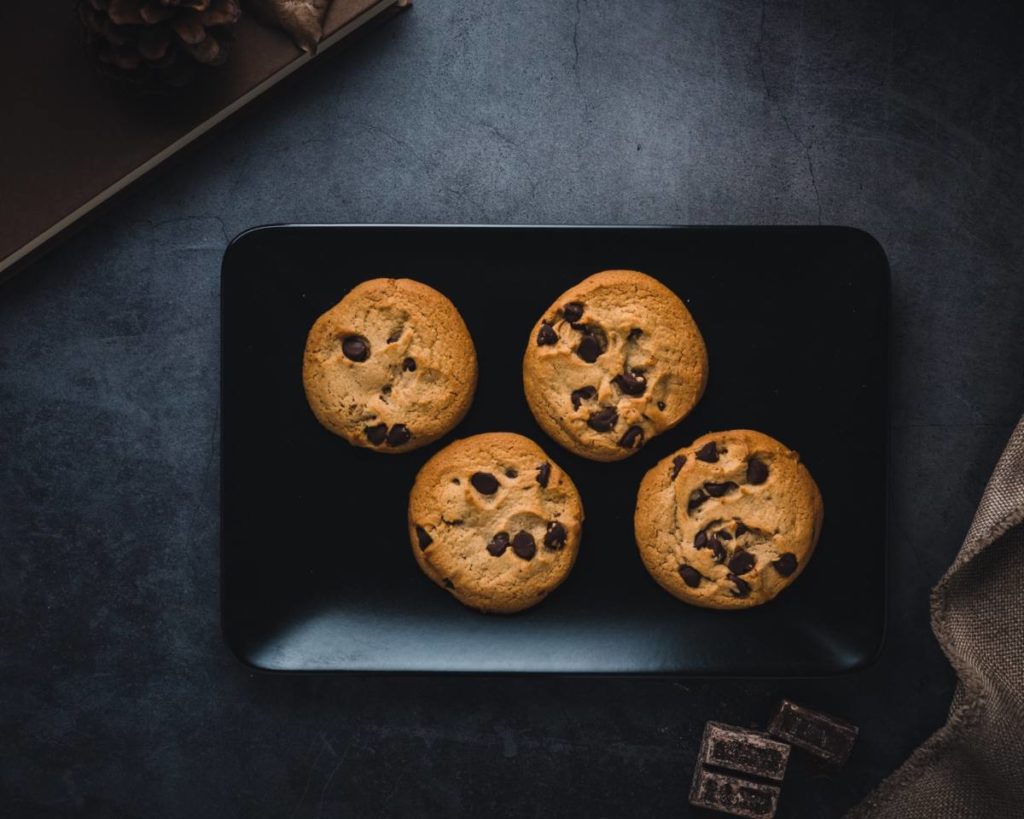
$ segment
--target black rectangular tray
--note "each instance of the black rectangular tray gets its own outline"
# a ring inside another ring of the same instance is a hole
[[[263,669],[787,676],[843,673],[866,665],[880,650],[884,627],[887,482],[887,326],[889,274],[885,253],[867,233],[842,227],[693,227],[280,226],[253,229],[233,240],[224,257],[222,277],[222,620],[227,643],[242,661]],[[682,296],[705,336],[711,376],[704,398],[687,419],[624,462],[588,462],[563,450],[538,428],[522,396],[521,359],[533,322],[562,291],[591,273],[608,268],[634,268],[655,276]],[[758,428],[799,451],[824,493],[825,521],[817,552],[800,579],[773,602],[747,611],[721,612],[690,607],[667,594],[646,574],[635,548],[631,522],[640,478],[656,461],[707,431]],[[417,471],[430,456],[455,438],[488,431],[515,431],[534,439],[569,473],[581,491],[586,515],[579,561],[565,584],[533,610],[509,617],[482,615],[463,607],[419,572],[405,530],[407,497]],[[306,405],[300,376],[304,341],[312,322],[361,280],[380,276],[416,278],[446,293],[464,316],[478,349],[479,388],[468,416],[450,436],[410,454],[393,457],[355,448],[320,427]]]

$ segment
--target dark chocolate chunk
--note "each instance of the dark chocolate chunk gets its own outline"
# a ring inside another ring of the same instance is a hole
[[[734,597],[744,598],[748,596],[750,592],[750,587],[747,582],[735,574],[730,572],[727,576],[727,579],[733,583],[737,587],[733,593]]]
[[[591,386],[585,386],[573,391],[571,394],[571,401],[574,409],[578,409],[583,400],[589,400],[596,397],[597,391],[595,387]]]
[[[698,571],[689,565],[681,564],[678,569],[680,575],[688,587],[696,588],[700,583],[702,577]]]
[[[714,536],[708,539],[709,548],[711,548],[715,562],[720,564],[724,562],[728,556],[725,548],[718,539],[718,538]]]
[[[450,590],[454,590],[454,585],[449,578],[444,578],[443,583],[446,588]]]
[[[658,401],[657,404],[657,408],[662,411],[666,410],[666,405],[664,401]]]
[[[515,554],[519,557],[525,560],[531,560],[536,553],[536,545],[534,539],[530,533],[522,530],[515,535],[512,541],[512,547]]]
[[[594,328],[585,325],[582,329],[584,335],[577,346],[576,351],[577,356],[586,363],[594,363],[597,359],[605,350],[605,345],[602,333]]]
[[[784,777],[790,752],[790,746],[772,738],[766,733],[732,726],[713,721],[706,724],[698,759],[701,764],[753,775],[761,778],[782,781]]]
[[[392,391],[392,385],[387,384],[382,387],[381,392],[382,396],[390,395]]]
[[[762,460],[755,458],[750,458],[747,464],[746,479],[748,483],[756,485],[764,483],[767,479],[769,472],[767,465]]]
[[[548,524],[543,541],[544,546],[550,550],[561,550],[565,545],[568,534],[565,528],[560,522],[553,521]]]
[[[383,423],[372,426],[366,427],[364,433],[371,444],[378,446],[384,443],[387,435],[387,425]]]
[[[392,447],[397,447],[402,445],[411,439],[411,433],[407,426],[403,424],[395,424],[389,429],[387,437],[387,444]]]
[[[417,525],[415,528],[419,549],[424,550],[432,544],[433,540],[422,526]]]
[[[618,415],[617,410],[613,407],[604,407],[591,414],[587,422],[588,426],[599,432],[607,432],[613,429],[618,419]]]
[[[704,446],[694,455],[698,460],[710,463],[718,462],[718,452],[715,442],[710,442]]]
[[[723,540],[728,541],[733,539],[733,536],[726,530],[722,529],[717,532],[717,537]]]
[[[754,568],[756,561],[755,557],[749,552],[739,547],[737,547],[727,565],[730,571],[736,575],[742,575],[747,573]]]
[[[456,477],[452,479],[452,483],[456,485],[461,485],[461,483],[460,479]]]
[[[849,757],[858,733],[858,727],[845,721],[795,704],[785,699],[779,706],[768,727],[769,733],[778,738],[836,765],[842,765]]]
[[[619,446],[629,449],[638,448],[643,445],[644,437],[644,433],[641,427],[634,425],[629,428],[623,435],[618,442]]]
[[[347,336],[342,343],[342,349],[345,356],[351,360],[357,362],[363,362],[367,360],[370,354],[370,349],[368,341],[364,338],[360,336]]]
[[[722,483],[705,482],[704,487],[705,492],[711,497],[717,498],[723,496],[729,492],[736,490],[739,487],[733,482],[727,481]]]
[[[707,548],[708,544],[708,538],[705,530],[700,530],[694,538],[694,547],[699,550],[700,549]]]
[[[708,496],[700,489],[696,489],[691,492],[687,504],[687,512],[690,513],[694,511],[702,505],[707,500]]]
[[[537,342],[538,346],[553,345],[558,341],[558,337],[551,325],[543,322],[537,336]]]
[[[735,530],[735,534],[737,537],[746,534],[750,529],[741,521],[737,521]]]
[[[403,362],[403,370],[409,372],[417,370],[417,365],[414,359],[410,357],[406,357]]]
[[[496,533],[487,546],[487,551],[493,556],[498,557],[502,555],[509,545],[510,537],[506,531]]]
[[[775,815],[781,790],[778,786],[714,772],[699,764],[695,770],[694,778],[689,797],[689,804],[749,819],[772,819]]]
[[[578,322],[584,313],[584,305],[579,302],[570,302],[563,306],[562,311],[564,318],[571,323]]]
[[[643,395],[646,389],[647,384],[646,379],[641,372],[633,371],[634,372],[626,371],[612,379],[612,382],[617,385],[622,392],[628,395],[635,396]]]
[[[673,459],[670,479],[674,480],[678,476],[679,472],[686,462],[686,457],[680,455]]]
[[[398,328],[390,334],[387,339],[387,343],[389,344],[397,342],[400,338],[402,333],[402,329]]]
[[[629,332],[627,338],[630,341],[634,341],[638,339],[642,336],[643,332],[640,328],[632,328]]]
[[[798,563],[796,556],[792,553],[782,553],[771,565],[782,577],[789,577],[796,570]]]
[[[537,475],[537,481],[540,486],[546,488],[549,482],[551,467],[550,463],[546,462],[539,467],[538,466]]]
[[[470,479],[471,485],[480,493],[486,495],[493,495],[498,491],[499,485],[498,481],[492,474],[483,472],[475,472]]]
[[[507,468],[505,471],[506,476],[511,479],[517,478],[518,474],[517,470],[511,468]]]

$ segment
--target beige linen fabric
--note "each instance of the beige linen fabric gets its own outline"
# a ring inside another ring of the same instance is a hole
[[[987,486],[970,529],[957,558],[932,592],[932,629],[959,677],[947,723],[923,744],[861,804],[848,814],[849,819],[884,817],[915,819],[1024,817],[1024,417],[1017,426]]]

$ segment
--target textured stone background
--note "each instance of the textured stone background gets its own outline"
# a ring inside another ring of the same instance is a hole
[[[780,693],[838,710],[863,725],[863,738],[850,765],[834,776],[795,766],[781,816],[838,816],[898,764],[944,717],[953,679],[928,630],[928,592],[958,548],[990,470],[1024,404],[1024,105],[1022,15],[1007,3],[896,2],[814,3],[421,0],[416,7],[346,52],[327,55],[136,189],[0,291],[0,802],[6,816],[446,816],[684,816],[690,767],[705,719],[760,723]],[[252,224],[292,222],[689,223],[833,223],[865,227],[887,248],[893,271],[892,515],[891,624],[886,649],[875,667],[847,678],[814,681],[401,678],[258,675],[233,660],[221,641],[218,618],[218,276],[227,239]]]

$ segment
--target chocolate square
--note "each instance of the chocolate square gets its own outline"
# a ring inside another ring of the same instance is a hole
[[[836,765],[844,764],[850,754],[858,733],[856,726],[843,720],[798,705],[788,700],[783,700],[774,715],[768,729],[770,734]]]
[[[698,763],[695,770],[694,777],[689,799],[691,805],[707,808],[732,815],[754,819],[771,819],[775,814],[781,789],[774,785],[762,783],[708,770]]]
[[[717,767],[779,781],[784,777],[790,751],[789,745],[774,739],[762,732],[736,727],[710,720],[706,725],[701,745],[699,759],[702,764]]]

